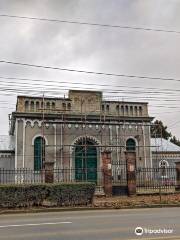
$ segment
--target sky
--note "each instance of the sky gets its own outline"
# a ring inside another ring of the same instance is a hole
[[[103,91],[106,99],[118,100],[141,101],[149,102],[149,115],[163,121],[173,135],[180,138],[180,81],[173,80],[180,80],[180,33],[170,32],[137,30],[133,29],[105,27],[24,19],[5,17],[0,16],[0,27],[1,31],[0,42],[0,61],[7,61],[81,70],[119,74],[145,76],[170,79],[171,80],[109,76],[61,71],[8,64],[0,62],[0,135],[8,135],[8,116],[15,108],[17,95],[43,95],[61,97],[67,94],[67,89],[77,87],[84,89],[91,88]],[[0,0],[0,14],[52,19],[124,26],[169,30],[180,32],[180,0],[174,0],[90,0],[8,0]],[[97,85],[90,86],[84,85],[89,83]],[[102,84],[111,86],[102,87]],[[72,83],[80,83],[78,86]]]

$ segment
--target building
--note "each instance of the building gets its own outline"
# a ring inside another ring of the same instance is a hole
[[[103,93],[99,91],[70,90],[67,98],[50,98],[22,96],[17,97],[16,111],[12,113],[10,124],[10,135],[14,140],[14,148],[11,148],[14,159],[14,168],[26,168],[38,171],[43,168],[45,162],[51,162],[55,168],[66,169],[79,169],[83,168],[92,169],[101,169],[102,165],[102,151],[107,150],[111,150],[111,160],[114,167],[122,170],[125,166],[125,150],[136,150],[136,167],[152,167],[152,163],[150,143],[150,125],[153,118],[148,115],[148,104],[143,102],[107,101],[103,99]],[[98,179],[97,173],[86,176],[91,179]],[[75,172],[74,178],[78,178],[78,172]]]
[[[14,136],[10,135],[11,136],[5,135],[0,135],[0,169],[14,169],[15,167],[15,147]]]
[[[180,162],[180,147],[165,139],[161,138],[152,138],[151,141],[151,146],[152,155],[153,167],[175,167],[177,162]]]

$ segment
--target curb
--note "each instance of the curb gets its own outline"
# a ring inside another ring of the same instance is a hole
[[[37,213],[56,212],[60,212],[79,211],[85,211],[104,210],[115,210],[120,209],[118,210],[129,209],[137,209],[156,208],[167,208],[180,207],[180,204],[155,204],[151,205],[140,205],[128,206],[110,207],[86,207],[62,208],[40,208],[24,209],[20,209],[4,210],[0,211],[0,215],[7,214],[14,214],[31,213]]]

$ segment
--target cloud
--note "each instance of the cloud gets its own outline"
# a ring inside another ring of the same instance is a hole
[[[0,42],[1,48],[0,59],[46,65],[87,70],[153,76],[180,78],[180,69],[179,65],[180,59],[180,49],[179,42],[180,34],[141,31],[133,30],[96,27],[61,23],[56,23],[28,20],[4,18],[0,18],[0,23],[1,35]],[[69,20],[84,21],[113,24],[155,28],[179,30],[180,14],[179,16],[180,4],[179,0],[166,1],[162,0],[157,1],[155,0],[148,1],[140,0],[133,1],[125,0],[114,1],[102,0],[93,0],[89,1],[79,0],[74,1],[72,0],[53,0],[37,1],[13,0],[15,1],[4,0],[0,0],[0,13],[24,16]],[[144,88],[151,87],[179,89],[179,83],[176,82],[120,78],[80,74],[23,67],[0,64],[0,75],[16,77],[51,79],[57,81],[103,83],[115,85],[126,85],[127,87],[138,86]],[[172,98],[178,100],[173,104],[178,105],[180,100],[179,96],[168,95],[164,93],[155,96],[157,101],[150,101],[150,109],[152,113],[157,112],[157,117],[162,120],[168,125],[171,125],[172,119],[172,113],[175,120],[179,118],[180,112],[178,108],[169,110],[170,104],[161,99]],[[7,134],[8,124],[7,117],[0,121],[1,128],[0,133]],[[142,92],[142,94],[131,96],[132,100],[138,100],[139,97],[148,98],[147,94]],[[10,96],[5,96],[1,90],[0,101],[9,101]],[[171,130],[180,138],[180,127],[176,127]],[[0,102],[0,114],[7,115],[7,110],[5,111]],[[164,108],[158,108],[157,105],[164,105]],[[127,94],[119,94],[120,98]],[[15,97],[12,98],[15,106]],[[173,112],[169,115],[165,112]]]

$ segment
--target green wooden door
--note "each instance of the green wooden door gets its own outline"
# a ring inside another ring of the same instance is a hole
[[[91,142],[87,141],[86,143],[86,147],[80,145],[85,145],[84,144],[84,143],[82,144],[82,142],[78,144],[79,146],[78,145],[75,149],[75,179],[79,181],[91,181],[96,182],[97,178],[97,152],[96,148]]]

